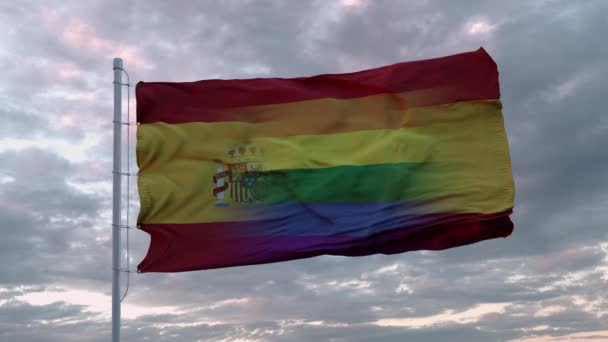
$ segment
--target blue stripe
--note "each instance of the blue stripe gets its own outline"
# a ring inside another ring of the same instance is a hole
[[[380,203],[317,203],[309,204],[303,203],[259,204],[250,206],[262,219],[243,222],[251,228],[247,232],[253,236],[271,236],[275,235],[290,236],[321,236],[344,235],[357,237],[368,236],[396,228],[400,228],[438,223],[446,219],[447,214],[439,215],[429,214],[429,204],[422,201],[404,201],[400,202]]]

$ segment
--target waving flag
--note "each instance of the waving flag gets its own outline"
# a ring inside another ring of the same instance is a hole
[[[136,89],[138,118],[137,149],[141,209],[138,221],[141,228],[152,236],[149,251],[139,267],[140,272],[176,272],[275,262],[324,255],[360,256],[381,253],[390,254],[416,250],[439,250],[510,235],[513,227],[509,218],[513,205],[514,189],[500,100],[497,66],[484,49],[436,59],[401,63],[360,72],[285,79],[267,78],[236,80],[209,80],[181,83],[155,82],[138,84]]]

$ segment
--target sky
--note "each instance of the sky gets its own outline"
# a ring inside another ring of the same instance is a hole
[[[174,274],[130,274],[129,291],[123,303],[122,337],[124,341],[468,341],[608,341],[608,157],[608,118],[605,105],[608,92],[608,0],[508,1],[352,0],[232,1],[18,1],[0,0],[0,120],[0,341],[108,341],[110,337],[111,259],[112,57],[122,57],[132,85],[139,81],[189,81],[212,78],[288,77],[356,71],[404,61],[431,58],[485,48],[498,63],[505,124],[509,140],[516,188],[515,231],[510,237],[442,251],[351,258],[328,256],[273,264]],[[142,231],[130,232],[129,266],[133,269],[146,253],[150,237]],[[134,179],[129,186],[129,217],[132,224],[139,206]],[[129,109],[132,121],[135,104],[132,91]],[[135,131],[130,132],[132,158]],[[132,173],[137,167],[132,159],[128,166]]]

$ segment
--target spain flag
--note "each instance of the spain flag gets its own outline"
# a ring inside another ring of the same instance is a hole
[[[439,250],[510,235],[514,227],[510,219],[514,201],[514,187],[500,98],[497,65],[483,48],[475,51],[440,58],[396,64],[359,72],[296,78],[267,78],[232,80],[208,80],[181,83],[141,82],[136,87],[138,121],[137,154],[141,208],[138,224],[152,236],[148,254],[139,265],[140,272],[176,272],[276,262],[322,255],[362,256],[378,253],[392,254],[416,250]]]

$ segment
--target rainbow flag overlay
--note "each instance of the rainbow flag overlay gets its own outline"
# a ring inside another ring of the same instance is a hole
[[[137,143],[138,180],[141,208],[137,224],[152,236],[148,253],[138,267],[140,272],[176,272],[275,262],[324,255],[362,256],[378,253],[390,254],[416,250],[439,250],[510,235],[514,227],[510,219],[514,200],[514,188],[500,99],[497,65],[484,49],[428,60],[401,63],[360,72],[285,79],[267,78],[236,80],[209,80],[179,83],[159,82],[140,82],[136,89],[138,122]]]

